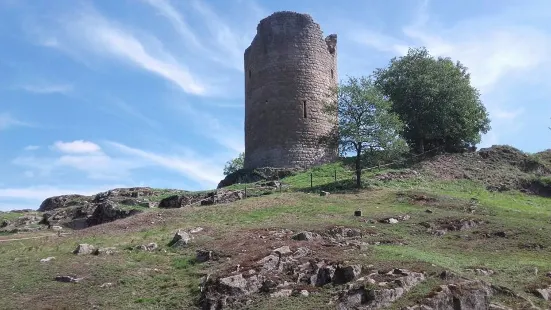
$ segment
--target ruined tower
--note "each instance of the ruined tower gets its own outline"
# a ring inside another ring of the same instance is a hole
[[[334,126],[321,108],[327,101],[331,88],[337,84],[337,59],[336,44],[337,36],[333,34],[324,38],[319,25],[307,14],[286,11],[274,13],[259,22],[256,35],[244,54],[245,90],[245,168],[271,167],[282,168],[300,167],[305,168],[334,160],[337,155],[336,149],[320,143],[320,139],[328,134]]]

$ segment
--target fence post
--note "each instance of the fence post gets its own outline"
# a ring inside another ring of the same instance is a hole
[[[313,188],[313,172],[312,174],[311,172],[310,177],[311,188]]]
[[[244,194],[244,198],[247,198],[247,188],[245,185]]]
[[[334,173],[334,180],[336,183],[337,179],[337,171],[335,168]]]

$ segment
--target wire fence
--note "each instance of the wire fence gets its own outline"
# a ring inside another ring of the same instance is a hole
[[[280,179],[262,182],[252,186],[245,186],[243,190],[244,192],[244,197],[255,197],[264,195],[275,192],[302,191],[312,192],[318,190],[325,190],[329,189],[336,190],[343,190],[353,188],[356,182],[356,177],[355,170],[334,169],[333,171],[310,171],[307,180],[300,180],[300,185],[292,187],[288,184],[282,183]],[[372,172],[379,171],[389,167],[400,167],[406,164],[410,165],[423,158],[428,154],[442,149],[444,147],[437,147],[419,154],[414,154],[386,163],[364,168],[362,168],[362,173],[366,171]]]

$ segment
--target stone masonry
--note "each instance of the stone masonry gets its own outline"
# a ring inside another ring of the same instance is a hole
[[[287,168],[305,168],[335,160],[338,150],[320,142],[320,138],[325,136],[334,128],[321,106],[328,102],[331,88],[337,84],[337,55],[336,46],[337,36],[333,34],[324,38],[319,25],[307,14],[285,11],[274,13],[259,22],[256,35],[244,54],[245,90],[245,154],[244,169],[264,167]]]

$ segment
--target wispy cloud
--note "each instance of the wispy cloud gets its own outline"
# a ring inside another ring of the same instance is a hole
[[[92,142],[81,140],[74,140],[76,141],[68,142],[58,141],[53,144],[53,148],[64,153],[75,153],[79,154],[88,153],[96,153],[101,151],[101,147],[98,145]]]
[[[121,152],[133,156],[169,170],[175,171],[196,181],[206,186],[212,186],[217,184],[222,178],[222,167],[211,161],[203,157],[196,156],[189,152],[187,154],[179,155],[167,155],[143,150],[127,146],[123,144],[114,142],[109,142],[109,144],[119,150]]]
[[[161,77],[173,83],[187,93],[198,95],[204,95],[208,90],[205,84],[192,74],[189,69],[164,48],[162,44],[153,35],[140,36],[119,24],[103,16],[91,6],[86,6],[77,11],[61,17],[61,28],[53,31],[55,35],[43,35],[50,43],[55,38],[55,44],[45,44],[50,47],[57,48],[70,54],[92,54],[115,59],[137,67]],[[44,45],[45,39],[39,39]]]
[[[34,145],[29,145],[25,147],[24,150],[27,151],[32,151],[40,149],[40,146]]]
[[[22,121],[12,116],[11,114],[4,112],[5,113],[0,113],[0,130],[4,130],[8,129],[12,127],[22,127],[20,126],[27,127],[32,127],[33,125],[27,122]]]
[[[152,128],[157,128],[161,125],[159,123],[151,118],[146,116],[138,110],[138,106],[133,106],[122,99],[111,97],[108,102],[112,104],[125,114],[135,118],[140,121],[146,124]],[[107,109],[110,111],[113,109]],[[118,112],[117,115],[121,115]]]
[[[67,94],[73,91],[73,86],[68,84],[40,84],[36,85],[24,85],[19,87],[19,88],[29,92],[41,94]]]

